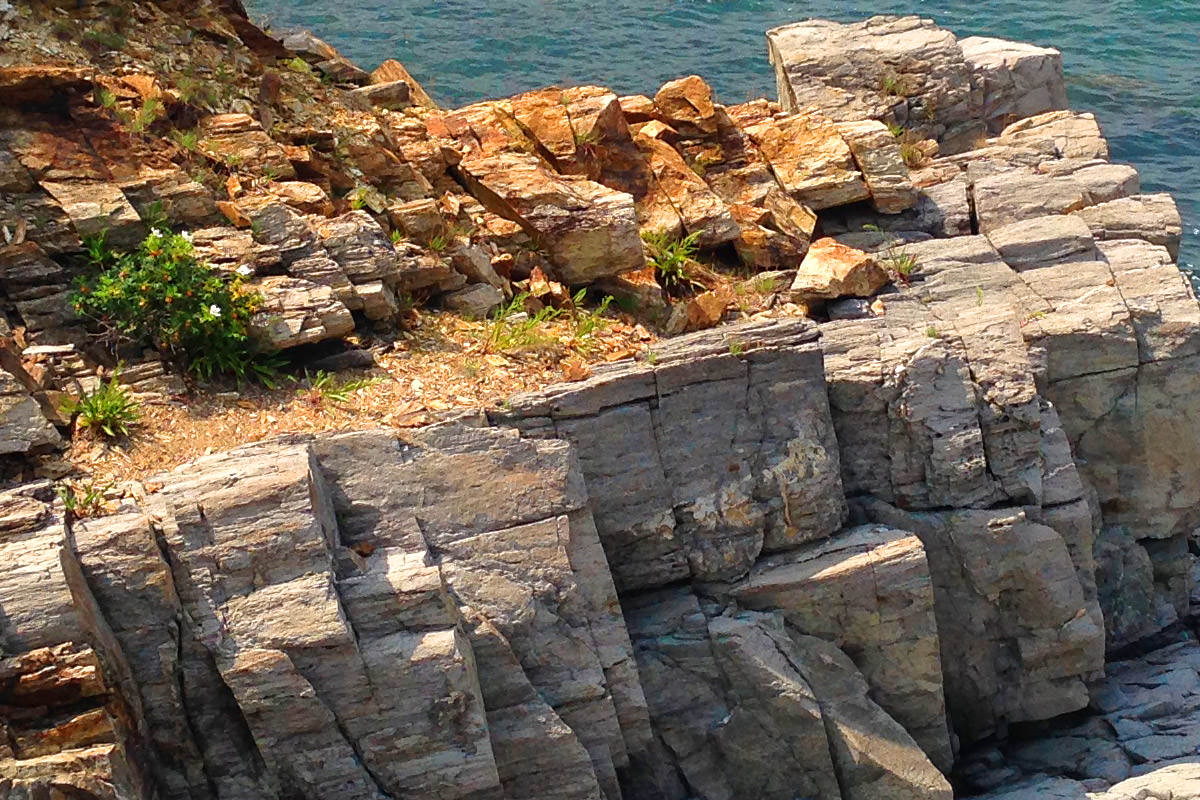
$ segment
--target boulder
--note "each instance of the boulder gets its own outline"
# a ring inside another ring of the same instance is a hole
[[[350,90],[349,94],[364,101],[371,106],[392,111],[402,110],[413,104],[413,96],[410,84],[405,79],[385,82],[376,82]]]
[[[449,292],[442,296],[442,301],[445,308],[466,317],[478,319],[484,319],[504,302],[505,296],[500,290],[488,284],[482,283],[476,283],[461,289]]]
[[[699,136],[717,133],[718,115],[711,87],[699,76],[693,75],[666,83],[659,89],[654,98],[654,109],[658,117],[677,131],[686,136]]]
[[[255,313],[250,326],[252,335],[267,349],[284,349],[340,337],[354,331],[354,320],[346,306],[335,298],[331,289],[302,279],[278,276],[263,279],[255,285],[264,297],[262,308]]]
[[[569,285],[585,284],[600,278],[643,267],[644,259],[637,218],[632,197],[585,179],[552,175],[531,156],[506,154],[466,160],[458,167],[470,186],[496,214],[519,223],[538,241],[544,244],[555,270],[553,277]]]
[[[996,140],[999,144],[1020,147],[1044,147],[1060,158],[1109,159],[1109,147],[1093,114],[1060,110],[1047,112],[1016,121],[1004,128]]]
[[[989,37],[972,36],[958,40],[964,56],[970,67],[975,84],[983,90],[982,113],[991,133],[996,133],[1012,120],[1028,118],[1044,112],[1067,108],[1067,98],[1061,52],[1055,49]]]
[[[436,109],[437,105],[418,82],[401,63],[393,59],[386,59],[370,75],[372,85],[387,85],[402,82],[407,85],[407,93],[413,104],[432,109]]]
[[[835,299],[841,297],[871,297],[889,282],[889,277],[875,256],[847,246],[831,238],[823,238],[813,243],[801,263],[791,287],[793,293],[805,299]]]
[[[64,443],[58,431],[46,417],[39,405],[23,384],[7,371],[0,369],[0,454],[23,454],[40,452],[59,447]]]
[[[113,246],[124,249],[134,249],[145,237],[148,230],[141,220],[136,210],[116,184],[102,182],[70,181],[55,181],[43,180],[39,183],[61,208],[80,237],[86,238],[105,234],[109,243]]]

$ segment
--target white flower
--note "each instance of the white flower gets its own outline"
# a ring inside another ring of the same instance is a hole
[[[220,317],[222,313],[221,307],[215,304],[211,304],[208,310],[213,317]]]
[[[161,238],[165,238],[168,234],[162,230],[158,228],[153,228],[151,231],[151,236]]]
[[[183,239],[189,243],[193,243],[193,236],[189,231],[184,231],[179,234]]]
[[[235,270],[237,274],[244,277],[248,277],[254,274],[254,270],[247,265],[243,264]]]

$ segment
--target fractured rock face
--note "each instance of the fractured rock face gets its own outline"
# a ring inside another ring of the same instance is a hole
[[[621,590],[659,586],[691,575],[701,579],[729,579],[745,574],[759,553],[789,549],[805,541],[823,538],[839,528],[845,512],[838,484],[835,444],[827,417],[819,351],[811,341],[814,330],[802,322],[765,324],[738,329],[738,356],[719,331],[678,338],[660,352],[655,364],[615,365],[585,381],[514,398],[508,409],[494,420],[537,435],[556,435],[576,444],[585,481],[596,508],[596,523],[617,583]],[[790,397],[785,406],[776,399]]]
[[[880,527],[859,527],[839,534],[828,540],[759,561],[748,577],[727,589],[740,606],[750,609],[778,609],[788,623],[799,631],[831,641],[850,654],[871,687],[872,699],[901,724],[940,768],[948,769],[954,759],[947,730],[941,660],[934,611],[933,588],[921,543],[914,536]]]

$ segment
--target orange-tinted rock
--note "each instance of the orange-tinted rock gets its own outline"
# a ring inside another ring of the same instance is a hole
[[[512,98],[510,102],[513,115],[518,121],[540,144],[552,157],[559,171],[575,174],[583,174],[576,162],[576,141],[570,118],[563,100],[563,91],[555,86],[522,94]]]
[[[441,233],[446,226],[436,200],[426,198],[389,206],[387,212],[392,224],[410,239],[426,242]]]
[[[711,248],[736,239],[740,230],[725,204],[687,164],[675,149],[664,141],[639,136],[635,142],[647,159],[657,183],[679,215],[687,232],[700,234],[698,244],[702,247]]]
[[[585,179],[552,174],[537,158],[524,154],[506,153],[488,157],[467,159],[460,166],[461,174],[476,196],[494,213],[520,223],[544,249],[554,266],[553,277],[567,284],[581,284],[644,266],[644,261],[633,197]]]
[[[401,63],[393,59],[387,59],[376,69],[371,73],[370,77],[372,84],[384,84],[396,82],[403,82],[408,85],[411,103],[436,110],[437,105],[418,82]]]
[[[250,165],[256,170],[272,170],[277,178],[294,178],[295,172],[282,147],[269,137],[256,119],[247,114],[232,113],[210,116],[200,122],[202,136],[200,147],[226,163]]]
[[[644,95],[620,96],[619,101],[623,113],[628,123],[633,124],[647,122],[656,118],[658,113],[653,100]]]
[[[679,132],[665,123],[658,120],[651,120],[649,121],[635,124],[631,124],[631,132],[636,136],[642,136],[653,139],[657,139],[671,143],[673,143],[679,140]]]
[[[334,212],[333,204],[327,194],[318,186],[314,184],[300,181],[283,181],[271,184],[268,188],[268,192],[281,200],[288,205],[305,213],[329,216]]]
[[[693,75],[664,84],[654,97],[654,104],[659,112],[658,116],[685,136],[715,135],[718,128],[717,109],[714,103],[712,89],[701,77]]]
[[[840,243],[830,237],[817,240],[811,245],[798,271],[792,287],[794,293],[805,299],[832,299],[840,297],[870,297],[888,283],[888,275],[875,256]]]
[[[87,67],[38,64],[0,67],[0,104],[17,105],[27,103],[39,103],[51,100],[56,93],[84,93],[91,88],[95,71]]]
[[[745,131],[755,142],[785,190],[801,203],[818,210],[868,199],[870,192],[855,164],[851,150],[833,123],[814,115],[797,114],[777,119],[766,119],[748,126]]]
[[[730,299],[725,291],[708,291],[674,305],[665,327],[668,333],[673,334],[710,328],[716,325],[722,320]]]
[[[763,209],[744,205],[732,205],[730,210],[740,227],[739,237],[733,243],[739,258],[746,266],[758,271],[796,269],[807,250],[807,240],[800,240],[765,226],[771,215]]]

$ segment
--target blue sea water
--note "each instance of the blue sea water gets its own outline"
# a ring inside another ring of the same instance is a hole
[[[722,101],[733,103],[758,96],[775,97],[773,73],[766,59],[764,33],[769,28],[813,16],[848,21],[880,13],[914,13],[932,18],[959,35],[991,35],[1054,46],[1063,51],[1072,108],[1096,112],[1116,159],[1140,169],[1144,191],[1170,191],[1183,211],[1185,238],[1180,264],[1200,275],[1200,0],[813,0],[804,3],[769,0],[606,0],[599,2],[548,0],[246,0],[252,17],[275,28],[309,27],[362,66],[372,68],[387,57],[401,60],[441,104],[453,106],[552,84],[590,83],[608,86],[621,93],[652,93],[661,83],[684,74],[699,73],[712,83]]]

